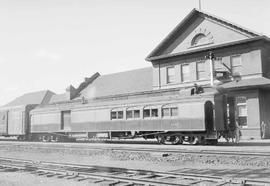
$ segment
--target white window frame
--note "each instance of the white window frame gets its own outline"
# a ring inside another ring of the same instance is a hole
[[[197,80],[202,80],[206,79],[206,66],[204,65],[206,65],[205,61],[200,61],[196,62],[196,74]],[[199,64],[203,64],[204,66],[204,70],[202,71],[201,69],[199,72],[199,67],[198,69]],[[200,79],[199,74],[200,73],[204,73],[204,77],[201,77]]]
[[[245,96],[237,96],[236,99],[236,103],[237,113],[237,117],[241,116],[239,117],[246,117],[247,120],[248,118],[248,112],[247,101],[247,97]],[[239,106],[245,106],[246,111],[246,115],[242,115],[240,116],[239,113]],[[239,98],[244,98],[245,99],[245,103],[238,103],[237,100]],[[248,123],[245,125],[240,125],[240,124],[238,125],[244,128],[248,128]]]
[[[240,54],[236,55],[230,56],[230,62],[231,68],[233,75],[235,72],[234,71],[234,67],[240,67],[240,72],[238,72],[241,76],[242,74],[242,56]],[[236,65],[233,64],[233,58],[237,58],[238,56],[240,59],[240,64]]]
[[[167,84],[175,83],[176,81],[176,75],[175,66],[170,66],[166,68],[166,77],[167,79],[166,80]],[[172,75],[169,74],[170,69],[173,70],[174,74]]]
[[[191,81],[190,67],[190,64],[182,64],[181,67],[181,81],[183,82],[187,82]],[[189,70],[189,75],[187,80],[184,79],[183,67],[186,66],[187,66]]]

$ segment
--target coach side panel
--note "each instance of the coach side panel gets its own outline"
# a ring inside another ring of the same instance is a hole
[[[141,112],[137,118],[127,118],[127,107],[120,108],[116,109],[101,109],[71,110],[71,132],[92,132],[115,131],[163,131],[167,130],[176,131],[205,131],[204,112],[204,102],[200,103],[173,104],[177,106],[177,113],[172,116],[168,115],[164,115],[163,105],[155,105],[150,107],[140,106],[136,109]],[[145,110],[150,110],[150,112],[155,109],[159,112],[154,116],[144,117]],[[121,112],[122,117],[118,118],[111,118],[112,110],[117,112]],[[165,105],[167,110],[168,107]]]
[[[59,132],[61,129],[61,112],[45,112],[47,111],[40,113],[31,113],[31,132],[33,133],[52,132]]]

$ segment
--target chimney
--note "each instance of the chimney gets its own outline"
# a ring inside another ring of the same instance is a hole
[[[76,89],[71,85],[67,87],[66,90],[66,96],[67,100],[72,100],[76,95]]]

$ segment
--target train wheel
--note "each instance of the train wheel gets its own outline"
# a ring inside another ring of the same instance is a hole
[[[199,140],[198,137],[194,136],[190,136],[188,141],[190,145],[191,144],[194,145],[198,144]]]
[[[162,135],[157,135],[156,138],[159,144],[165,144],[165,137]]]
[[[182,144],[183,142],[182,137],[177,135],[173,135],[175,136],[170,136],[170,140],[167,142],[170,142],[170,144],[175,145]]]
[[[43,136],[43,140],[41,141],[46,142],[50,142],[51,141],[50,136]]]

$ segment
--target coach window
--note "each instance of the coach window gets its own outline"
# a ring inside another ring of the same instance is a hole
[[[127,119],[136,118],[140,118],[140,109],[129,108],[126,112]]]
[[[140,110],[134,110],[134,118],[140,118]]]
[[[154,107],[153,108],[151,107],[145,107],[143,110],[143,117],[146,118],[154,118],[158,117],[159,113],[158,115],[158,108]]]
[[[178,115],[178,107],[175,105],[166,105],[162,107],[162,117],[174,117]]]
[[[144,109],[143,112],[143,117],[146,118],[150,117],[150,109]]]
[[[127,119],[134,117],[132,115],[132,110],[128,110],[127,112],[126,110],[126,115]]]
[[[151,109],[151,117],[158,117],[158,109]]]
[[[170,108],[162,108],[162,115],[163,117],[167,117],[168,116],[169,118],[170,114]]]
[[[112,120],[117,119],[123,119],[123,111],[111,111],[111,118]]]

